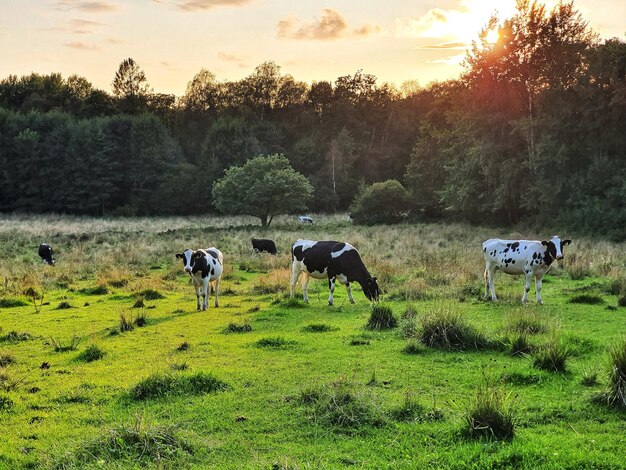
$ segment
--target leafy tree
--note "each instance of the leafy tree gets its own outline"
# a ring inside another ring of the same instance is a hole
[[[119,101],[121,111],[133,114],[140,112],[145,109],[145,105],[150,91],[150,87],[144,72],[132,58],[127,58],[121,62],[112,82],[113,94]]]
[[[259,156],[249,160],[243,166],[234,166],[225,171],[223,178],[215,182],[213,186],[213,197],[216,208],[226,214],[244,214],[259,217],[263,227],[269,227],[275,215],[280,214],[306,210],[306,205],[313,195],[313,188],[307,178],[293,169],[284,155],[275,154],[268,156]]]
[[[351,215],[356,224],[395,223],[402,221],[407,214],[409,205],[409,197],[407,192],[403,186],[396,180],[388,180],[383,182],[375,183],[368,187],[364,188],[354,201],[350,207]]]

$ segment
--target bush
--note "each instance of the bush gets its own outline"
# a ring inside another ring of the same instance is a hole
[[[509,346],[509,354],[512,356],[517,356],[530,354],[533,350],[533,346],[529,343],[528,338],[525,334],[521,333],[513,338],[508,340]]]
[[[63,301],[59,303],[59,304],[56,308],[56,310],[70,309],[74,308],[69,302]]]
[[[78,292],[84,295],[104,295],[109,293],[109,289],[104,285],[100,285],[95,287],[89,288],[84,288],[79,290]]]
[[[409,209],[409,199],[408,194],[404,187],[396,180],[388,180],[386,181],[377,183],[365,188],[357,195],[350,208],[351,215],[354,222],[358,224],[397,223],[405,219]]]
[[[461,313],[443,307],[428,314],[422,320],[422,328],[420,336],[421,342],[427,346],[433,348],[465,350],[470,349],[481,349],[491,346],[490,341],[474,327],[466,322]]]
[[[501,386],[493,385],[487,381],[477,389],[476,393],[466,409],[464,417],[464,426],[462,433],[470,438],[502,440],[513,440],[517,418],[512,406],[510,396],[506,394]]]
[[[371,330],[376,330],[393,328],[397,326],[397,319],[393,316],[393,312],[391,307],[384,305],[376,304],[372,307],[372,311],[366,327]]]
[[[145,300],[155,300],[164,299],[165,297],[164,295],[157,291],[153,289],[144,289],[144,290],[138,293],[137,295],[139,298],[143,298]]]
[[[160,373],[154,374],[145,379],[132,388],[129,395],[136,400],[145,400],[159,398],[166,398],[170,396],[206,394],[227,389],[228,385],[211,374],[200,372],[192,375],[181,375],[170,373]]]
[[[330,325],[324,324],[310,324],[302,328],[302,331],[307,332],[315,332],[313,333],[327,332],[332,331],[338,329]]]
[[[6,298],[0,298],[0,308],[11,308],[25,306],[29,305],[27,302],[22,299],[14,298],[10,298],[4,297]]]
[[[277,336],[275,337],[269,337],[263,338],[254,343],[255,346],[260,348],[275,349],[287,349],[296,345],[297,341],[287,340],[281,337]]]
[[[85,349],[78,357],[78,359],[87,362],[92,362],[100,359],[105,356],[105,352],[101,350],[97,345],[91,345]]]

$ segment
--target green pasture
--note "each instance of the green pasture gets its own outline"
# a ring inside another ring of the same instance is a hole
[[[317,216],[315,226],[301,226],[283,217],[265,233],[244,218],[98,220],[51,216],[45,219],[4,216],[0,232],[0,468],[279,468],[626,468],[626,412],[593,399],[608,387],[608,348],[623,341],[626,328],[625,246],[561,233],[574,240],[563,261],[544,278],[544,306],[536,306],[533,285],[528,306],[520,305],[524,279],[496,274],[499,303],[484,302],[480,241],[493,236],[545,238],[553,234],[443,224],[355,227],[343,216]],[[359,289],[354,289],[356,305],[348,304],[344,286],[336,288],[334,307],[327,307],[327,282],[310,281],[310,305],[302,304],[299,284],[296,301],[289,301],[289,245],[298,238],[346,240],[355,245],[385,293],[382,304],[391,308],[399,326],[382,331],[365,328],[373,308]],[[198,313],[192,285],[174,254],[184,249],[215,246],[224,252],[226,271],[221,285],[220,306]],[[501,390],[514,415],[515,435],[511,440],[469,438],[464,431],[465,415],[479,388],[489,383]],[[419,345],[423,319],[441,311],[459,314],[489,340],[489,347],[445,350]],[[530,319],[543,330],[524,335],[534,349],[555,340],[570,352],[564,373],[535,368],[532,354],[510,355],[510,347],[519,319]],[[249,240],[254,237],[275,238],[280,255],[250,254]],[[56,249],[57,266],[40,265],[36,246],[45,240]],[[345,399],[346,405],[323,409],[314,398],[326,393]],[[121,315],[132,329],[120,332]],[[409,343],[419,343],[411,355],[405,349]],[[140,397],[138,386],[154,393]]]

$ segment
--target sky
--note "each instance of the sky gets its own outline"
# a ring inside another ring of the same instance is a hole
[[[203,68],[212,72],[219,81],[238,80],[250,75],[259,64],[272,60],[281,67],[281,72],[308,83],[324,80],[334,82],[337,77],[354,74],[359,69],[376,76],[379,83],[388,82],[400,86],[404,81],[415,80],[421,85],[457,77],[462,70],[461,62],[465,51],[493,13],[502,18],[510,17],[516,8],[514,0],[134,0],[0,0],[0,79],[13,75],[60,72],[65,78],[74,73],[84,77],[96,87],[110,92],[112,79],[121,61],[131,56],[144,71],[149,83],[155,92],[183,95],[189,81]],[[626,0],[575,0],[575,6],[599,37],[626,39]],[[545,0],[549,7],[556,0]]]

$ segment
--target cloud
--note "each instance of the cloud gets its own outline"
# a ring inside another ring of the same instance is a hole
[[[82,1],[60,0],[54,4],[57,9],[62,10],[77,10],[88,13],[108,13],[120,10],[119,5],[106,1],[101,0],[91,1]]]
[[[66,47],[73,48],[73,49],[91,51],[99,50],[98,46],[90,45],[80,42],[71,42],[62,44]]]
[[[462,41],[451,41],[447,42],[433,44],[428,44],[420,47],[420,49],[443,50],[464,50],[471,46],[471,43],[466,42]]]
[[[350,28],[344,18],[337,12],[331,9],[323,9],[323,13],[321,17],[310,23],[302,23],[295,17],[289,17],[279,21],[277,25],[277,33],[278,37],[291,39],[304,40],[333,40],[345,37],[362,37],[378,33],[381,28],[375,25],[366,24],[357,28]]]
[[[233,7],[242,6],[252,2],[252,0],[184,0],[177,3],[178,8],[185,11],[193,12],[209,10],[218,7]]]
[[[249,61],[248,57],[235,55],[222,52],[218,52],[217,56],[219,60],[226,62],[235,63],[241,68],[245,68],[249,66]]]
[[[94,32],[95,27],[106,26],[106,24],[94,21],[81,19],[71,19],[66,25],[58,27],[45,29],[42,31],[58,31],[67,33],[78,34],[88,34]]]

